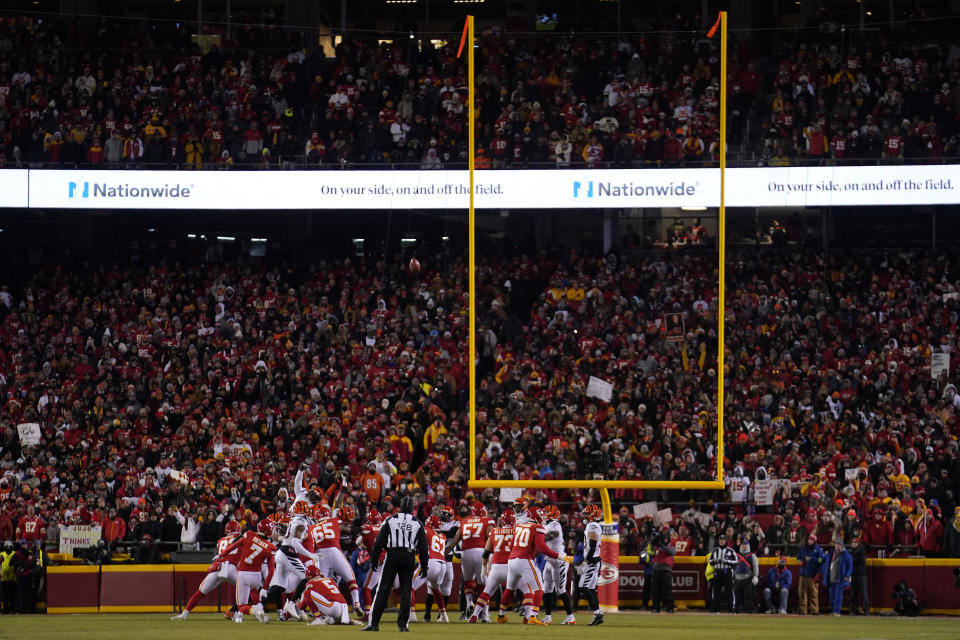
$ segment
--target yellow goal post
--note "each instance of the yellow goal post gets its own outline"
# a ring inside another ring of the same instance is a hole
[[[469,445],[470,465],[468,486],[472,488],[571,489],[599,489],[606,523],[612,522],[609,489],[721,490],[725,487],[723,476],[724,443],[725,279],[725,252],[726,218],[725,204],[727,65],[727,12],[721,11],[719,18],[721,71],[720,76],[720,200],[718,224],[719,282],[718,287],[718,363],[716,479],[699,481],[645,480],[634,481],[581,479],[575,480],[498,480],[477,478],[476,435],[476,280],[475,276],[476,256],[474,189],[476,116],[474,54],[474,16],[467,16],[465,35],[468,69],[468,162],[469,184],[468,238],[469,308],[469,383]]]

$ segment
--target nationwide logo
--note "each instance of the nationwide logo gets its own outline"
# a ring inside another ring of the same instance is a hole
[[[627,182],[616,182],[612,181],[602,182],[588,181],[573,181],[573,198],[578,199],[598,197],[660,197],[683,196],[694,196],[700,183],[690,183],[683,181],[676,182],[672,181],[662,184],[639,184]]]
[[[128,184],[110,184],[105,182],[79,181],[68,181],[68,198],[72,200],[81,199],[104,198],[191,198],[193,185],[165,184],[161,186]]]

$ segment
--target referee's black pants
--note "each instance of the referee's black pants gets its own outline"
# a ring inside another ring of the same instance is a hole
[[[399,578],[399,593],[398,628],[403,629],[408,626],[411,595],[412,581],[416,566],[415,553],[404,550],[388,550],[378,586],[371,614],[370,624],[378,628],[380,619],[385,608],[395,578]]]

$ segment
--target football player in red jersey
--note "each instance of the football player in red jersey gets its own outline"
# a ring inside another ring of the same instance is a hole
[[[449,622],[446,610],[446,596],[442,593],[441,586],[446,570],[445,548],[448,543],[445,538],[439,531],[441,523],[438,516],[430,516],[425,525],[425,532],[428,544],[429,558],[427,575],[423,576],[418,568],[415,572],[411,591],[416,592],[422,585],[426,583],[438,607],[438,613],[437,622]],[[400,586],[397,580],[396,587]]]
[[[443,505],[438,508],[436,515],[440,518],[440,531],[448,541],[456,536],[459,530],[460,522],[455,516],[453,509],[448,505]],[[440,582],[440,591],[448,601],[451,594],[453,581],[453,557],[455,553],[453,549],[445,551],[445,565],[444,574]],[[428,591],[425,598],[424,621],[429,621],[434,600],[433,592]],[[415,616],[411,615],[410,621],[416,622]]]
[[[235,552],[234,563],[237,569],[236,592],[236,601],[238,610],[233,619],[237,623],[242,623],[243,615],[252,613],[260,622],[266,623],[268,619],[263,610],[262,604],[258,603],[252,608],[249,603],[250,597],[257,598],[261,584],[269,583],[275,571],[275,557],[276,547],[257,532],[247,531],[228,546],[214,558],[214,562],[230,556]],[[263,564],[267,565],[266,580],[262,572]]]
[[[512,547],[508,562],[507,584],[501,599],[500,612],[497,622],[503,624],[506,620],[506,608],[509,604],[514,590],[522,587],[525,593],[532,593],[532,602],[528,605],[524,602],[524,622],[531,624],[543,624],[537,617],[543,594],[542,582],[539,571],[533,561],[539,552],[550,558],[562,557],[556,552],[548,547],[544,539],[545,531],[542,525],[544,518],[542,510],[536,506],[528,506],[525,516],[526,522],[515,525]],[[568,556],[563,556],[565,561],[569,563],[572,559]]]
[[[340,548],[341,528],[344,523],[348,525],[356,519],[356,511],[351,505],[343,505],[335,514],[327,510],[318,512],[318,521],[308,529],[304,545],[310,551],[316,553],[318,558],[317,567],[322,575],[331,577],[335,574],[348,584],[355,612],[362,617],[363,611],[360,605],[359,591],[353,570]]]
[[[515,520],[513,511],[505,510],[500,517],[499,525],[490,532],[483,554],[486,566],[484,590],[479,596],[469,622],[474,624],[479,620],[489,621],[488,605],[490,598],[498,588],[504,587],[506,583],[508,562],[511,551],[514,532]]]
[[[469,615],[474,605],[474,598],[478,584],[482,586],[484,581],[483,566],[483,554],[490,532],[494,527],[494,521],[487,516],[485,507],[479,502],[474,504],[471,515],[461,521],[459,529],[452,539],[447,542],[446,550],[451,552],[458,542],[462,545],[461,564],[463,587],[467,606],[465,613]]]
[[[186,620],[190,613],[202,597],[212,592],[220,583],[225,582],[236,585],[237,581],[237,568],[233,561],[237,558],[235,553],[224,558],[224,551],[241,536],[241,527],[236,521],[230,520],[225,526],[224,531],[225,535],[216,543],[217,555],[220,559],[211,563],[204,578],[195,593],[191,596],[181,612],[170,619],[173,620]],[[232,612],[236,606],[230,608]]]
[[[356,543],[362,545],[369,553],[372,549],[382,522],[382,517],[376,509],[371,509],[367,515],[366,521],[362,526]],[[377,587],[382,570],[383,557],[379,558],[370,557],[371,568],[368,572],[363,587],[363,599],[365,610],[365,617],[373,603],[373,590]]]
[[[339,624],[350,625],[349,608],[335,581],[327,577],[323,577],[319,569],[314,566],[309,566],[305,572],[308,580],[299,603],[300,610],[312,612],[316,618],[308,624],[314,625],[325,624]]]

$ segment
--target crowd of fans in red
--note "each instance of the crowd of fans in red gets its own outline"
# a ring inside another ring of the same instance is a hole
[[[200,168],[330,166],[391,163],[430,169],[466,163],[465,64],[451,43],[435,47],[426,40],[397,38],[394,45],[344,40],[329,60],[317,48],[304,49],[300,33],[278,29],[240,28],[236,39],[203,53],[189,41],[188,30],[165,23],[111,21],[96,25],[10,18],[0,21],[0,166],[129,166]],[[692,31],[657,30],[614,39],[586,35],[530,37],[490,27],[478,37],[478,167],[569,166],[660,166],[713,161],[718,151],[719,66],[717,42]],[[841,34],[807,29],[769,55],[754,50],[755,34],[733,34],[729,70],[729,150],[743,162],[773,164],[889,158],[936,161],[957,157],[957,110],[960,105],[960,59],[935,41],[938,25],[923,22],[925,46],[915,45],[909,25],[855,45]]]
[[[100,523],[109,543],[165,540],[190,546],[215,542],[229,517],[250,526],[288,499],[283,491],[302,462],[330,500],[389,509],[401,493],[413,492],[430,504],[496,500],[492,491],[471,495],[463,482],[467,473],[465,264],[425,260],[422,274],[390,271],[383,264],[343,260],[312,265],[242,261],[203,265],[172,245],[152,259],[85,266],[44,264],[20,294],[0,290],[0,388],[5,400],[0,446],[0,538],[57,540],[58,524]],[[958,318],[956,256],[915,254],[834,254],[775,252],[733,254],[728,269],[725,465],[730,487],[719,512],[703,504],[719,494],[617,490],[625,551],[637,548],[645,529],[628,511],[636,502],[699,502],[680,517],[678,536],[690,535],[690,550],[708,550],[727,525],[750,537],[756,549],[772,553],[813,533],[819,538],[862,536],[874,549],[960,557],[960,518],[955,517],[958,459],[955,367],[931,379],[931,353],[954,353]],[[486,261],[478,268],[478,474],[498,478],[704,479],[714,477],[716,462],[716,259],[711,256],[620,258],[560,253]],[[764,510],[778,516],[766,532],[757,523],[750,486],[762,479],[790,479]],[[588,497],[584,491],[547,491],[571,520]],[[614,385],[610,403],[586,395],[591,375]],[[21,447],[17,425],[39,423],[42,444]],[[677,313],[683,322],[665,322],[665,315]]]

